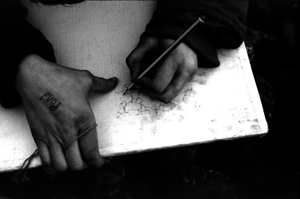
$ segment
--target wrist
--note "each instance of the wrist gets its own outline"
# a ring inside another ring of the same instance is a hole
[[[35,54],[32,54],[25,56],[21,61],[19,65],[19,69],[18,73],[23,71],[25,69],[29,67],[29,68],[41,61],[42,59],[39,55]]]
[[[28,82],[27,80],[29,79],[33,80],[37,78],[36,74],[42,74],[42,62],[44,61],[39,55],[35,54],[30,54],[23,58],[19,64],[17,73],[16,74],[15,83],[15,87],[18,93],[21,94],[28,85],[27,86]]]

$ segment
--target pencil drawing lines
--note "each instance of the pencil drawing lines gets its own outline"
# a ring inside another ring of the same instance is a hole
[[[180,93],[172,102],[168,103],[164,103],[150,98],[146,96],[141,93],[140,89],[130,90],[128,91],[126,96],[123,96],[123,94],[126,89],[130,84],[126,84],[122,90],[120,91],[115,91],[116,94],[121,95],[120,97],[120,101],[118,110],[117,114],[117,118],[132,116],[147,115],[156,114],[157,118],[161,118],[164,114],[164,113],[172,111],[182,103],[187,103],[189,98],[193,96],[193,89],[189,88]]]
[[[189,98],[193,96],[193,92],[192,88],[189,88],[180,93],[174,100],[169,103],[167,103],[159,102],[158,106],[155,109],[156,114],[158,118],[162,117],[164,113],[171,111],[178,107],[182,102],[187,103]]]
[[[125,84],[123,89],[121,91],[117,91],[114,93],[121,95],[120,100],[119,108],[117,114],[117,118],[124,116],[133,116],[140,115],[151,114],[151,108],[145,105],[146,104],[144,99],[142,99],[146,97],[141,97],[141,93],[138,89],[128,90],[128,92],[127,92],[130,96],[130,98],[126,97],[129,95],[123,96],[124,91],[127,89],[130,84]]]
[[[120,94],[125,92],[125,89],[126,91],[131,83],[127,83],[126,85],[125,83],[122,89],[123,90],[117,91],[115,91],[116,94]]]

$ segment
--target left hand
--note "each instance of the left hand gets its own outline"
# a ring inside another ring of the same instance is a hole
[[[145,92],[151,96],[161,101],[166,103],[170,102],[178,95],[185,85],[187,83],[193,78],[196,73],[198,68],[197,57],[196,53],[189,47],[186,44],[182,43],[175,49],[163,60],[156,66],[152,69],[143,77],[137,82],[139,84],[145,88]],[[155,37],[143,37],[137,46],[130,54],[127,58],[126,61],[131,73],[131,81],[135,80],[152,62],[154,57],[155,60],[159,55],[158,53],[162,53],[166,49],[175,41],[171,39],[166,39]]]
[[[15,84],[17,89],[22,99],[28,123],[30,127],[33,138],[37,145],[43,166],[45,171],[51,174],[61,173],[68,170],[73,171],[78,171],[88,167],[95,168],[101,167],[104,163],[99,151],[97,135],[97,131],[95,127],[96,121],[88,100],[89,95],[93,92],[104,94],[114,89],[118,83],[117,78],[106,79],[95,76],[90,71],[78,70],[46,61],[41,57],[37,55],[29,55],[20,63]]]

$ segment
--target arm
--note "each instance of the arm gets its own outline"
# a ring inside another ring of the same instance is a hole
[[[157,2],[157,8],[145,31],[142,35],[138,45],[127,58],[127,63],[131,73],[131,78],[135,79],[151,60],[151,55],[158,51],[165,48],[173,41],[179,37],[198,17],[202,17],[205,23],[199,25],[195,31],[185,39],[184,43],[178,46],[157,68],[156,72],[147,77],[141,79],[140,83],[145,87],[146,92],[162,101],[167,102],[171,101],[181,90],[186,83],[192,79],[196,72],[198,67],[216,67],[220,64],[217,55],[217,48],[236,48],[242,43],[244,34],[246,30],[244,23],[248,4],[247,0],[218,0],[214,1],[208,0],[189,0],[185,1],[175,0],[162,0]]]
[[[27,10],[17,1],[0,1],[0,28],[1,26],[0,36],[2,52],[0,56],[1,57],[0,76],[0,102],[3,107],[8,108],[13,107],[21,103],[21,99],[19,95],[16,91],[14,87],[14,82],[18,68],[19,64],[24,57],[31,54],[38,54],[44,59],[52,62],[56,62],[55,58],[54,51],[51,44],[47,40],[40,31],[36,29],[30,24],[25,20],[27,15]]]

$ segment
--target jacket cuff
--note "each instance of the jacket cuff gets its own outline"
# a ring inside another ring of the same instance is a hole
[[[47,60],[52,62],[56,62],[54,51],[52,46],[40,31],[36,29],[30,24],[24,20],[14,20],[11,24],[6,23],[4,27],[2,23],[3,31],[0,33],[2,41],[2,49],[4,49],[4,53],[1,54],[1,62],[0,95],[0,99],[1,105],[5,108],[11,108],[21,104],[21,99],[19,95],[15,89],[15,78],[18,71],[18,67],[20,63],[27,55],[34,54],[38,54],[43,58]]]
[[[243,40],[243,35],[246,30],[244,23],[244,19],[246,12],[246,6],[245,2],[231,1],[225,2],[221,0],[212,2],[209,0],[204,0],[200,1],[196,0],[188,0],[184,1],[180,0],[158,0],[156,9],[151,20],[146,27],[146,29],[142,36],[156,36],[176,39],[191,25],[200,17],[204,20],[204,23],[200,23],[196,28],[193,33],[188,36],[184,41],[187,45],[195,51],[198,56],[199,67],[215,67],[220,64],[218,59],[217,52],[217,48],[235,48],[239,47]]]
[[[218,59],[217,50],[213,43],[205,32],[199,31],[197,27],[196,30],[190,33],[182,42],[187,45],[197,54],[198,62],[199,67],[208,68],[218,67],[220,63]],[[158,22],[153,18],[147,26],[145,32],[140,36],[142,37],[151,36],[174,39],[175,40],[180,37],[193,22],[186,25],[182,24],[168,22],[164,23],[161,21]],[[201,24],[197,25],[201,27]],[[196,17],[195,21],[198,19]]]

